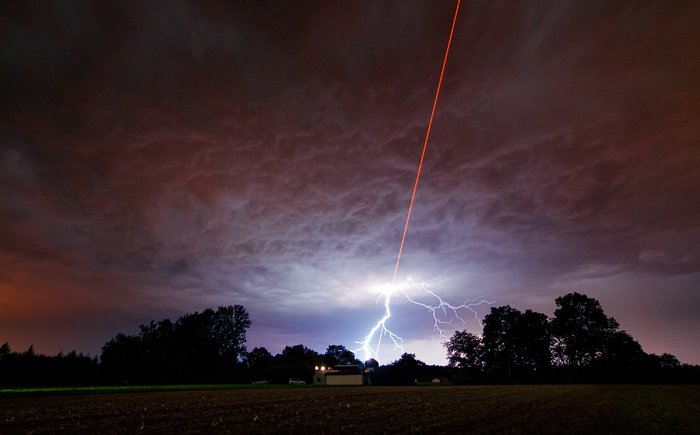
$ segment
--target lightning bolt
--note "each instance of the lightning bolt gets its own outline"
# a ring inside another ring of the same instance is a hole
[[[394,333],[386,327],[386,323],[391,316],[391,310],[390,306],[391,300],[391,291],[381,293],[377,300],[378,303],[383,297],[385,311],[383,316],[372,328],[362,341],[356,343],[361,345],[360,349],[355,349],[354,352],[363,351],[365,360],[373,358],[379,362],[378,353],[378,349],[372,352],[371,343],[376,333],[381,330],[380,337],[385,333],[391,339],[394,345],[394,349],[399,349],[402,354],[404,352],[402,344],[403,338]]]
[[[461,0],[457,0],[457,3],[445,53],[426,132],[422,151],[413,188],[394,271],[390,287],[395,287],[396,280],[402,255],[416,194],[425,157],[441,88],[459,11]],[[391,292],[387,292],[379,297],[384,299],[385,312],[383,316],[373,327],[362,342],[357,342],[363,346],[359,350],[363,350],[367,359],[372,355],[377,361],[383,335],[388,335],[395,347],[403,351],[402,338],[386,328],[386,324],[391,315]],[[431,306],[414,301],[402,290],[404,294],[410,301],[427,309],[432,312],[436,329],[440,331],[442,337],[442,329],[438,326],[442,324],[438,319],[438,310],[446,313],[448,309],[457,312],[457,310],[469,306],[465,303],[456,307],[445,303],[434,293],[423,286],[422,290],[437,298],[439,302],[439,306]],[[377,347],[372,351],[369,343],[378,331]]]
[[[445,301],[436,293],[430,289],[430,285],[424,282],[416,280],[409,276],[401,286],[393,284],[380,292],[377,302],[384,300],[384,315],[370,330],[362,341],[356,342],[362,346],[354,352],[363,351],[365,359],[373,358],[379,361],[378,355],[379,349],[372,349],[371,344],[377,333],[386,335],[394,343],[394,348],[403,353],[403,338],[387,328],[386,324],[391,316],[391,309],[390,305],[394,294],[400,294],[409,302],[422,308],[431,313],[434,322],[433,329],[442,338],[448,338],[445,332],[446,325],[453,325],[455,320],[459,320],[463,324],[467,323],[466,319],[462,316],[466,313],[470,314],[481,327],[481,319],[476,309],[481,306],[494,304],[493,302],[479,297],[472,299],[468,299],[458,305],[453,305]],[[421,299],[427,299],[434,302],[421,302]]]
[[[429,305],[413,299],[404,289],[399,289],[409,302],[422,307],[431,312],[434,320],[434,331],[437,331],[442,338],[447,338],[444,331],[440,325],[452,325],[454,319],[444,320],[448,318],[450,313],[464,324],[466,324],[465,319],[460,316],[459,311],[464,310],[470,312],[481,327],[481,320],[475,308],[484,304],[490,305],[494,303],[478,297],[470,300],[465,300],[462,304],[454,306],[449,303],[444,301],[441,297],[429,289],[429,285],[423,282],[418,282],[409,276],[407,280],[410,284],[412,288],[416,289],[422,294],[426,294],[437,301],[438,305]]]

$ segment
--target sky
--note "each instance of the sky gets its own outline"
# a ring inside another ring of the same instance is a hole
[[[4,2],[0,7],[0,342],[49,354],[73,349],[98,356],[102,345],[119,332],[136,333],[140,324],[224,305],[242,304],[251,315],[247,347],[264,346],[274,353],[300,343],[321,352],[332,343],[354,349],[384,312],[380,292],[391,280],[456,1],[340,1],[180,2],[74,1]],[[411,277],[454,305],[475,299],[553,315],[555,298],[575,290],[593,297],[650,353],[672,353],[685,363],[700,364],[700,10],[700,2],[628,1],[464,1],[461,5],[398,276],[399,283]],[[445,363],[446,355],[430,312],[394,296],[388,327],[404,338],[403,349],[430,363]],[[460,311],[461,320],[447,315],[446,336],[457,330],[481,331],[474,313]],[[385,340],[379,356],[385,362],[401,353]],[[491,306],[482,303],[474,311],[482,318]],[[435,301],[415,293],[425,304]]]

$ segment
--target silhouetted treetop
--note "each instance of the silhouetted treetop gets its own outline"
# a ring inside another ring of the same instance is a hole
[[[138,334],[133,336],[118,334],[103,346],[101,358],[105,372],[117,382],[184,382],[220,379],[231,379],[245,352],[246,332],[251,323],[248,313],[242,305],[220,307],[183,315],[174,322],[168,319],[141,325]]]
[[[551,322],[552,332],[555,339],[554,351],[559,363],[574,366],[585,366],[602,356],[605,350],[606,343],[617,330],[619,325],[615,319],[607,316],[598,301],[585,295],[574,292],[558,298],[554,301],[558,308],[554,311],[554,316]]]
[[[426,365],[424,362],[417,359],[415,354],[411,353],[403,353],[398,360],[394,361],[391,365],[396,368],[400,368],[411,369],[419,367],[422,367]]]
[[[454,380],[464,383],[499,382],[700,382],[700,367],[680,364],[674,356],[669,354],[657,355],[644,353],[641,345],[628,333],[619,329],[619,324],[612,317],[608,317],[597,300],[578,293],[571,293],[555,299],[557,308],[552,319],[548,319],[546,315],[528,310],[522,312],[509,306],[493,307],[483,321],[483,333],[481,337],[466,331],[456,331],[450,339],[443,343],[447,350],[449,365],[460,370]]]
[[[264,347],[256,347],[246,354],[246,361],[249,368],[261,368],[267,366],[272,363],[273,359],[273,355]]]
[[[448,356],[448,364],[450,367],[463,368],[479,368],[483,367],[483,345],[480,337],[465,330],[466,331],[455,331],[454,335],[447,341],[442,344],[446,347]]]
[[[342,345],[329,345],[326,351],[323,356],[323,360],[325,365],[333,367],[333,366],[347,364],[360,364],[360,361],[356,359],[355,354]]]
[[[317,365],[321,364],[321,357],[319,353],[301,344],[291,346],[285,346],[281,354],[275,358],[281,359],[285,364],[292,365],[307,367],[311,368]]]
[[[546,315],[528,310],[522,312],[509,306],[492,307],[490,314],[485,316],[483,323],[483,362],[488,371],[498,377],[510,377],[515,375],[530,376],[536,371],[548,367],[551,360],[550,344],[551,338],[549,323]]]

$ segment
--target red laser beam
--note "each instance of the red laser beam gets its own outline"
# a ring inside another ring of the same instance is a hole
[[[437,87],[428,124],[422,151],[419,163],[406,219],[396,263],[391,283],[394,287],[405,242],[410,219],[421,174],[422,168],[426,153],[432,126],[446,66],[460,6],[461,0],[458,0],[457,3],[444,57]],[[383,322],[379,335],[377,346],[374,354],[376,359],[378,354],[385,328]]]

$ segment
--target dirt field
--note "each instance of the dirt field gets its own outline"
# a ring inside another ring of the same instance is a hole
[[[281,388],[96,394],[36,395],[0,394],[0,433],[54,433],[58,432],[105,433],[172,433],[195,432],[220,433],[439,433],[664,433],[700,433],[700,386],[486,386],[480,387],[324,387]]]

